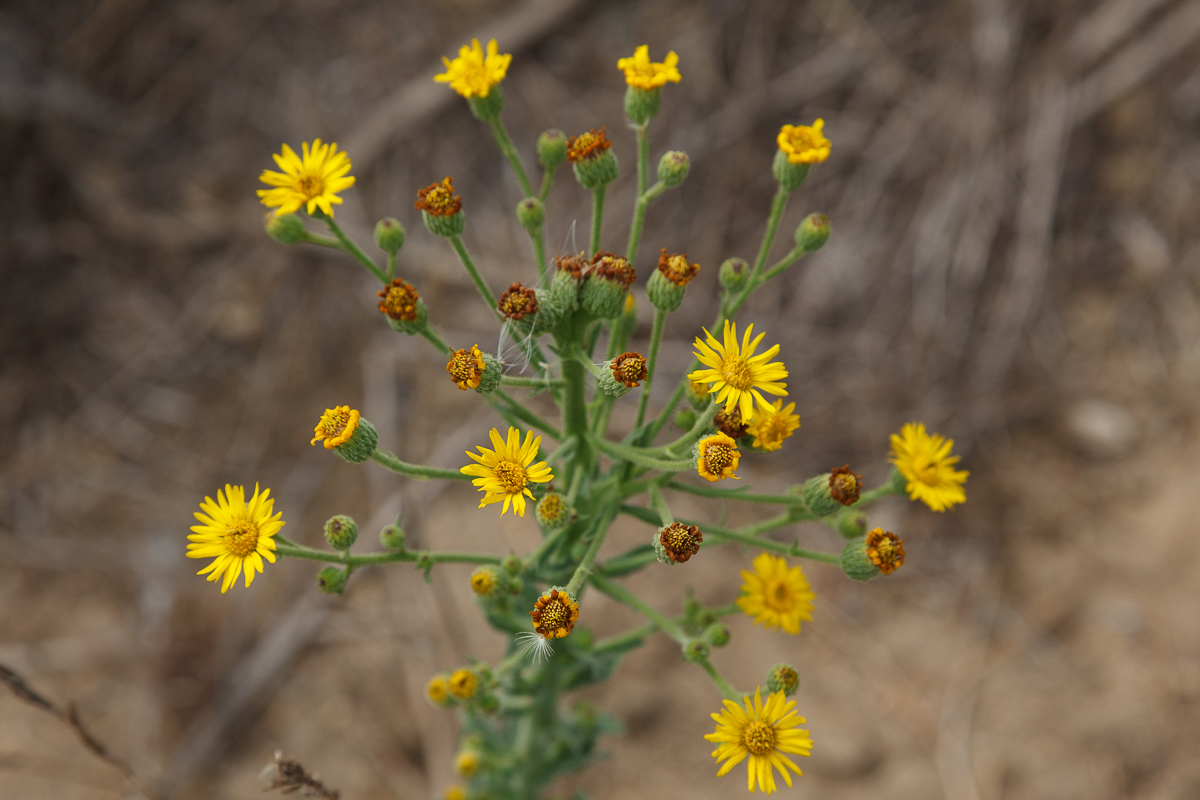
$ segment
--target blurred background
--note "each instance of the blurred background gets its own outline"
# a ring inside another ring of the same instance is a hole
[[[689,254],[703,269],[667,328],[662,370],[673,380],[687,365],[691,339],[716,312],[716,266],[728,256],[754,257],[773,188],[770,166],[779,125],[823,119],[834,150],[790,203],[774,258],[807,212],[827,212],[835,234],[740,313],[781,345],[803,426],[779,454],[746,458],[743,481],[771,491],[848,461],[872,484],[886,477],[887,434],[914,418],[953,438],[971,474],[967,504],[941,516],[900,500],[881,506],[872,520],[903,535],[909,560],[898,574],[860,586],[821,564],[805,568],[819,596],[813,621],[795,638],[733,620],[735,643],[713,659],[737,687],[753,688],[777,660],[796,664],[804,680],[797,699],[817,743],[791,796],[838,798],[1194,798],[1200,795],[1200,642],[1194,397],[1200,380],[1200,143],[1200,3],[1190,0],[647,0],[643,2],[275,0],[9,0],[0,12],[0,658],[56,703],[73,700],[91,732],[165,795],[182,798],[258,798],[257,773],[281,747],[351,799],[433,797],[453,780],[456,723],[421,697],[431,673],[503,652],[471,601],[466,568],[439,567],[430,586],[409,566],[359,571],[342,599],[319,594],[314,563],[287,561],[222,597],[182,554],[196,503],[225,483],[270,486],[292,539],[317,544],[323,519],[341,512],[358,518],[364,548],[397,513],[418,546],[525,552],[538,538],[533,522],[478,509],[470,488],[403,481],[373,465],[353,466],[307,443],[322,408],[348,402],[377,425],[384,445],[411,461],[456,468],[497,418],[446,379],[443,362],[420,340],[396,335],[376,312],[372,279],[343,254],[275,244],[262,232],[257,177],[283,142],[330,138],[349,151],[358,179],[337,219],[365,245],[376,218],[394,214],[409,228],[399,273],[417,285],[448,342],[498,351],[503,343],[448,246],[425,231],[412,205],[418,188],[452,174],[469,216],[465,239],[494,290],[535,278],[526,238],[511,214],[520,194],[486,131],[432,74],[472,36],[512,53],[505,119],[528,167],[539,131],[606,126],[626,172],[609,192],[605,246],[623,247],[632,206],[633,135],[624,122],[619,58],[646,42],[655,60],[675,49],[684,81],[668,87],[651,132],[653,155],[682,148],[694,164],[688,182],[652,204],[638,262],[643,348],[651,317],[641,289],[660,247]],[[559,796],[725,798],[745,792],[739,771],[718,782],[706,740],[719,695],[662,636],[627,658],[611,682],[585,694],[627,725],[628,736],[606,740],[611,758],[554,787]],[[135,797],[117,770],[95,759],[58,720],[0,691],[0,799]],[[661,609],[677,611],[687,584],[706,602],[730,602],[753,555],[729,547],[628,581]],[[563,169],[548,201],[547,247],[556,255],[582,246],[591,200]],[[636,624],[628,611],[589,595],[581,622],[603,636]],[[625,521],[600,556],[646,540],[649,529]],[[785,532],[810,547],[841,547],[832,533],[813,525]],[[680,497],[676,513],[718,516],[727,510]],[[613,419],[629,426],[631,400]]]

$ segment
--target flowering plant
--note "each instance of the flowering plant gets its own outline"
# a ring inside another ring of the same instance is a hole
[[[824,215],[809,215],[796,230],[793,248],[777,263],[766,263],[788,200],[831,151],[821,121],[781,129],[772,170],[778,185],[755,260],[729,259],[719,266],[721,301],[716,321],[695,338],[695,362],[655,415],[648,412],[667,315],[678,309],[701,265],[663,249],[645,282],[654,317],[646,354],[628,350],[639,312],[630,288],[637,278],[639,243],[648,204],[685,180],[691,164],[681,151],[663,154],[651,185],[648,125],[659,110],[664,85],[682,80],[675,53],[655,64],[644,46],[617,63],[627,82],[625,109],[636,135],[636,195],[629,237],[623,255],[601,249],[605,192],[620,168],[604,128],[568,137],[553,129],[541,135],[535,150],[544,175],[536,192],[502,121],[502,83],[512,58],[474,40],[435,78],[466,98],[474,115],[488,126],[524,191],[515,214],[530,238],[536,275],[532,288],[515,281],[497,298],[463,244],[464,204],[449,177],[420,189],[415,203],[429,232],[447,240],[498,323],[522,349],[523,376],[477,346],[453,348],[439,335],[417,287],[396,273],[406,231],[391,217],[378,222],[374,239],[385,258],[382,266],[340,229],[332,209],[354,182],[349,155],[319,140],[274,157],[283,172],[263,171],[266,231],[280,243],[336,247],[359,261],[380,283],[378,312],[397,333],[423,337],[446,362],[447,377],[462,391],[474,390],[504,421],[459,470],[408,463],[382,448],[374,426],[348,405],[325,409],[312,438],[351,463],[373,462],[412,479],[469,480],[482,494],[479,512],[533,516],[543,542],[523,556],[408,549],[401,519],[383,529],[378,553],[356,553],[357,524],[337,514],[325,524],[326,551],[286,539],[268,492],[229,486],[202,504],[187,555],[213,559],[200,571],[226,591],[244,574],[246,585],[280,556],[330,563],[317,574],[321,590],[340,594],[357,568],[379,564],[411,562],[429,578],[438,563],[476,564],[469,583],[489,623],[509,637],[508,655],[495,665],[477,662],[430,677],[426,693],[431,704],[460,712],[463,734],[455,766],[464,782],[446,790],[446,798],[536,798],[550,779],[594,761],[598,736],[618,730],[615,722],[586,702],[562,708],[570,691],[610,678],[622,656],[658,632],[675,640],[684,658],[708,675],[723,699],[711,740],[721,776],[746,760],[748,789],[774,792],[776,771],[789,786],[800,770],[788,755],[809,755],[813,745],[791,698],[801,683],[796,667],[783,663],[764,670],[764,686],[740,693],[713,667],[708,654],[731,641],[722,617],[743,612],[761,626],[794,635],[812,618],[814,595],[798,559],[830,565],[861,581],[892,573],[905,562],[904,544],[894,532],[869,528],[866,509],[882,497],[902,493],[941,512],[965,500],[966,471],[956,470],[951,441],[911,422],[891,439],[892,476],[869,491],[849,465],[833,468],[779,495],[726,487],[746,457],[774,458],[801,426],[794,402],[786,404],[788,372],[778,344],[763,347],[766,334],[734,320],[753,292],[826,243],[831,227]],[[619,579],[641,569],[681,568],[704,549],[730,543],[758,550],[736,602],[707,608],[687,596],[680,616],[665,615],[624,587]],[[543,240],[546,199],[564,162],[594,198],[589,249],[547,260]],[[778,515],[738,528],[675,517],[668,500],[673,493],[776,506]],[[645,617],[643,626],[598,640],[578,622],[587,619],[587,590],[603,593]],[[847,540],[841,553],[809,549],[768,538],[766,534],[806,521],[823,521]],[[644,545],[599,559],[607,532],[619,513],[644,522],[653,530]],[[608,436],[613,405],[638,390],[633,428],[619,440]],[[549,394],[560,410],[557,420],[542,418],[512,393],[517,390]],[[312,232],[305,218],[322,221],[333,236]],[[671,421],[682,431],[661,442]],[[605,358],[594,355],[604,339]]]

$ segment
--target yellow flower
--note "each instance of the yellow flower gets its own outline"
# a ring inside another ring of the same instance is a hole
[[[452,61],[443,57],[447,72],[435,76],[434,81],[446,83],[464,98],[487,96],[492,87],[503,80],[512,58],[511,54],[499,54],[496,39],[488,42],[486,56],[477,39],[472,39],[471,45],[460,47],[459,56]]]
[[[668,53],[663,63],[654,63],[650,61],[647,44],[637,47],[633,56],[619,59],[617,63],[617,68],[624,71],[627,85],[646,90],[662,87],[667,82],[680,82],[681,75],[677,68],[679,58],[673,50]]]
[[[961,458],[951,455],[953,441],[938,434],[928,434],[924,424],[911,422],[904,425],[899,433],[891,436],[891,461],[907,481],[906,490],[910,499],[923,501],[932,511],[941,512],[967,499],[963,487],[970,472],[952,468]]]
[[[450,677],[448,681],[448,689],[451,694],[461,699],[470,699],[475,693],[478,686],[478,677],[472,672],[465,669],[458,669]]]
[[[243,486],[234,487],[227,484],[223,493],[218,489],[216,502],[207,496],[200,506],[203,513],[195,512],[194,516],[202,524],[191,527],[187,556],[191,558],[216,558],[197,574],[209,574],[207,581],[215,581],[223,577],[221,592],[225,593],[244,570],[246,587],[251,585],[255,572],[263,572],[263,558],[274,564],[276,545],[272,538],[284,525],[281,513],[272,515],[274,500],[269,498],[269,489],[260,493],[257,484],[250,502],[246,502]]]
[[[754,403],[765,409],[771,406],[760,392],[781,396],[786,395],[786,384],[779,381],[789,375],[782,362],[766,363],[781,350],[778,344],[757,355],[753,355],[765,334],[761,333],[751,341],[753,323],[746,328],[740,348],[738,343],[736,324],[726,320],[723,332],[723,344],[705,329],[707,343],[697,337],[693,345],[699,350],[694,354],[706,368],[690,373],[689,378],[697,383],[710,384],[709,393],[716,393],[716,403],[725,403],[725,413],[731,412],[734,406],[740,406],[743,421],[750,422],[754,420]]]
[[[466,800],[467,796],[466,790],[460,785],[455,784],[446,788],[443,795],[443,800]]]
[[[817,118],[811,126],[799,126],[783,125],[777,138],[778,147],[787,155],[790,164],[809,164],[824,162],[830,154],[831,143],[822,133],[824,123],[823,119]]]
[[[545,483],[553,479],[550,467],[544,461],[533,463],[537,455],[541,438],[528,431],[522,444],[519,430],[514,427],[509,427],[507,442],[494,427],[489,434],[495,451],[477,445],[480,455],[466,452],[476,463],[462,467],[460,471],[464,474],[476,476],[472,483],[486,494],[480,503],[480,508],[503,501],[502,514],[506,513],[511,503],[516,513],[523,517],[525,513],[525,497],[534,497],[528,487],[530,482]]]
[[[315,435],[309,444],[314,445],[323,438],[323,445],[325,449],[331,449],[350,440],[360,421],[360,411],[351,409],[347,406],[339,406],[332,409],[326,409],[314,430]]]
[[[800,417],[792,413],[796,403],[791,403],[784,407],[783,400],[778,400],[773,404],[769,404],[760,410],[749,426],[748,433],[754,437],[752,443],[754,447],[769,451],[775,451],[780,449],[784,440],[790,437],[800,426]]]
[[[446,369],[452,380],[461,390],[465,391],[469,388],[474,389],[480,385],[486,366],[481,352],[476,343],[470,350],[462,349],[452,351],[446,366]]]
[[[436,705],[441,706],[445,706],[449,701],[449,688],[445,676],[439,674],[430,679],[426,687],[426,695],[429,700]]]
[[[740,453],[737,449],[735,441],[724,433],[719,431],[713,435],[700,440],[696,447],[697,469],[699,476],[713,482],[729,477],[738,478],[735,474],[740,458]]]
[[[800,634],[801,620],[811,621],[811,613],[816,595],[812,592],[800,565],[789,568],[785,559],[768,553],[761,553],[753,561],[754,573],[740,571],[744,581],[741,595],[736,602],[745,614],[754,618],[755,622],[768,628],[781,628],[789,634]]]
[[[286,144],[282,144],[282,154],[272,156],[283,173],[264,169],[260,176],[261,181],[275,188],[258,190],[257,194],[264,206],[277,208],[276,215],[294,213],[303,206],[311,216],[318,207],[331,218],[334,214],[331,204],[342,204],[342,199],[336,194],[354,185],[355,178],[346,174],[352,169],[347,152],[337,152],[337,143],[323,144],[318,137],[312,144],[302,143],[303,160]]]
[[[470,778],[478,771],[480,760],[478,752],[471,750],[463,750],[456,757],[455,764],[455,768],[458,773],[464,777]]]
[[[784,754],[811,755],[812,741],[807,730],[800,730],[795,727],[807,721],[794,711],[795,701],[788,701],[782,691],[770,694],[765,704],[761,701],[761,688],[756,688],[753,704],[748,696],[743,696],[744,708],[731,700],[724,700],[721,712],[710,715],[718,723],[715,732],[703,738],[719,744],[711,755],[719,762],[725,761],[718,771],[719,778],[748,757],[748,790],[753,793],[757,785],[765,793],[776,792],[774,769],[779,771],[789,787],[793,785],[789,769],[802,776],[801,770]]]

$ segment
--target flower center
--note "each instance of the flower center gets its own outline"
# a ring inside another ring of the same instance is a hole
[[[626,386],[632,388],[638,386],[641,381],[647,378],[647,361],[639,354],[630,352],[622,355],[614,360],[612,370],[615,378]]]
[[[707,471],[711,474],[719,474],[732,465],[733,459],[733,450],[729,447],[721,443],[711,443],[706,447],[704,458]]]
[[[780,612],[789,610],[792,606],[792,589],[785,581],[773,581],[767,585],[764,595],[765,602],[772,610]]]
[[[611,143],[607,138],[604,132],[604,128],[597,130],[592,130],[571,138],[568,142],[568,161],[573,163],[597,158],[611,147]]]
[[[237,523],[235,527],[225,533],[227,550],[232,554],[239,557],[244,557],[255,551],[259,536],[258,526],[251,521],[245,520]]]
[[[509,494],[520,494],[526,487],[528,482],[526,470],[517,462],[505,460],[497,464],[493,470],[494,475],[504,488],[505,492]]]
[[[769,754],[775,749],[777,738],[774,728],[761,720],[752,720],[745,728],[742,735],[744,747],[756,756],[763,756]]]
[[[324,192],[324,181],[319,176],[311,175],[303,175],[299,180],[297,186],[299,192],[310,198],[321,196]]]
[[[456,382],[471,382],[479,375],[478,363],[472,352],[463,349],[456,352],[452,357],[447,370]]]
[[[722,376],[726,382],[735,388],[744,391],[750,388],[753,382],[752,372],[749,364],[744,358],[733,356],[727,356],[722,363]]]
[[[416,320],[416,302],[419,296],[413,286],[398,277],[385,289],[376,293],[384,299],[379,303],[379,311],[396,320],[411,321]]]
[[[923,458],[916,458],[913,463],[913,470],[921,481],[930,486],[936,486],[939,482],[939,475],[937,462],[931,459]]]
[[[552,631],[568,627],[570,619],[570,610],[560,601],[556,599],[547,603],[541,610],[539,625],[543,630]]]
[[[336,410],[332,412],[326,412],[321,421],[320,426],[322,434],[327,438],[335,438],[341,435],[348,423],[350,415],[347,411]]]
[[[703,536],[696,526],[690,526],[675,522],[669,526],[660,533],[660,542],[674,563],[686,562],[698,552]]]
[[[508,319],[522,320],[526,315],[535,313],[537,309],[537,301],[534,292],[524,287],[519,283],[514,283],[501,295],[498,306],[501,313]]]
[[[773,443],[781,440],[786,437],[786,423],[777,417],[775,417],[763,422],[759,428],[759,438],[763,441]]]

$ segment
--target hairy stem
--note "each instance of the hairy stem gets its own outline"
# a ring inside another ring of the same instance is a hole
[[[534,196],[531,184],[520,158],[513,145],[501,118],[497,116],[489,123],[495,139],[502,153],[511,165],[526,197]]]
[[[604,202],[607,184],[603,184],[593,189],[593,209],[591,233],[589,256],[594,256],[600,249]]]
[[[442,469],[407,463],[400,460],[391,452],[376,449],[370,456],[372,460],[393,472],[420,480],[435,478],[446,480],[471,480],[471,476],[466,475],[458,471]]]
[[[492,312],[501,323],[505,321],[498,307],[497,299],[490,289],[483,280],[460,237],[448,237],[451,244],[467,271],[481,296]]]

